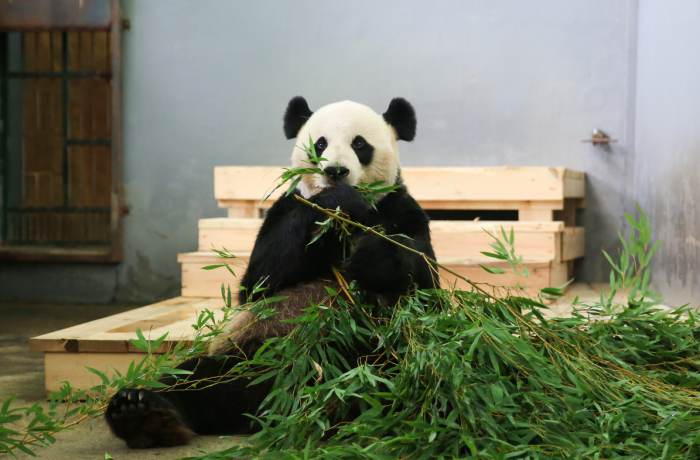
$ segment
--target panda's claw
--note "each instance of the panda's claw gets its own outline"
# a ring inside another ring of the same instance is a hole
[[[119,391],[114,395],[105,412],[105,418],[110,428],[115,435],[125,440],[128,446],[134,448],[163,447],[186,444],[194,433],[182,423],[178,414],[166,399],[151,391],[125,388]]]
[[[154,405],[149,403],[148,395],[145,390],[123,389],[116,393],[111,400],[106,412],[106,416],[115,420],[127,416],[138,416],[145,411]]]

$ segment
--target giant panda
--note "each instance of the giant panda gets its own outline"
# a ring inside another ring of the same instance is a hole
[[[331,267],[337,267],[347,280],[354,280],[357,287],[377,297],[377,302],[390,305],[414,286],[423,289],[437,287],[436,271],[421,257],[369,233],[355,232],[351,248],[330,231],[307,247],[318,227],[317,222],[326,219],[321,212],[300,202],[294,195],[299,195],[320,207],[332,209],[339,208],[352,219],[368,226],[381,226],[388,235],[404,235],[409,238],[395,237],[402,243],[434,259],[429,230],[429,219],[402,183],[397,140],[412,141],[416,132],[416,117],[412,105],[403,98],[394,98],[381,116],[367,106],[349,101],[334,103],[312,112],[304,98],[299,96],[290,100],[284,115],[283,128],[287,139],[298,138],[292,154],[292,166],[309,166],[307,153],[298,146],[312,139],[317,155],[328,160],[321,163],[323,174],[303,175],[294,192],[279,199],[270,209],[257,236],[246,272],[241,281],[240,306],[263,295],[287,296],[285,300],[272,304],[279,314],[257,322],[253,313],[243,312],[236,316],[225,333],[212,340],[208,356],[192,358],[178,366],[194,372],[188,380],[216,379],[255,352],[268,338],[286,336],[295,325],[280,320],[298,317],[310,302],[321,303],[329,296],[324,286],[338,288]],[[190,391],[153,392],[148,390],[122,389],[113,397],[104,415],[112,432],[133,448],[161,447],[185,444],[195,434],[244,434],[256,429],[245,414],[254,414],[270,390],[272,379],[247,388],[249,379],[239,379]],[[377,182],[401,187],[380,197],[372,208],[357,190],[356,185]],[[263,292],[251,294],[260,282],[268,289]],[[168,385],[175,382],[167,377],[161,381]]]

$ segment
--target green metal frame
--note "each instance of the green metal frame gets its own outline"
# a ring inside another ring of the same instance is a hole
[[[100,244],[104,246],[105,242],[75,241],[8,241],[9,236],[8,223],[10,213],[53,212],[76,213],[89,212],[111,214],[111,207],[69,207],[70,200],[69,171],[69,147],[73,145],[97,145],[112,146],[112,139],[100,139],[96,138],[70,139],[69,106],[70,80],[76,78],[112,78],[111,72],[69,72],[69,62],[68,31],[62,31],[62,67],[61,72],[12,72],[8,71],[9,63],[9,42],[7,33],[0,33],[0,99],[1,103],[0,114],[3,125],[0,140],[0,173],[2,177],[2,242],[14,244],[49,244],[57,246],[67,246]],[[7,145],[9,122],[8,110],[9,80],[15,79],[34,78],[58,78],[62,79],[63,145],[63,207],[10,207],[8,202],[9,192],[9,162]],[[22,35],[22,46],[24,46],[24,35]]]

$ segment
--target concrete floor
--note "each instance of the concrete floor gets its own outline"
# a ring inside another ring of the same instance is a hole
[[[26,407],[44,399],[44,372],[43,353],[28,351],[29,338],[125,311],[135,306],[30,304],[16,303],[2,303],[0,307],[0,405],[11,395],[18,394],[12,407]],[[202,455],[197,449],[214,452],[233,442],[239,442],[236,438],[223,439],[216,436],[197,437],[187,446],[166,449],[130,450],[125,444],[110,433],[102,417],[82,423],[72,430],[64,431],[56,435],[57,442],[50,447],[33,449],[39,458],[61,460],[85,460],[104,459],[106,452],[116,460],[178,459],[182,457]],[[0,454],[0,459],[11,458],[9,454]],[[28,454],[16,453],[21,458],[29,458]]]

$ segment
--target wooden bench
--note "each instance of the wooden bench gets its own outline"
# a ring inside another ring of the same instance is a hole
[[[585,194],[585,174],[560,167],[551,168],[541,167],[406,167],[401,169],[404,181],[413,196],[425,210],[518,210],[519,221],[565,221],[569,227],[574,225],[575,208],[582,208]],[[270,208],[283,191],[279,190],[260,206],[261,199],[282,171],[282,167],[242,166],[215,167],[215,195],[220,207],[228,209],[228,217],[243,218],[261,217],[261,210]]]
[[[431,222],[432,238],[438,261],[460,274],[476,281],[508,285],[528,285],[533,289],[561,285],[569,279],[572,261],[584,255],[584,230],[575,226],[575,208],[583,206],[585,174],[561,168],[403,168],[403,175],[410,192],[426,210],[518,210],[518,221],[455,221],[435,220]],[[221,284],[237,285],[238,281],[226,269],[202,270],[203,266],[221,264],[221,259],[210,249],[225,247],[239,257],[228,261],[239,278],[243,274],[260,225],[262,210],[270,207],[282,190],[260,206],[260,199],[281,173],[280,167],[220,167],[215,169],[215,195],[221,206],[229,210],[229,218],[203,219],[199,221],[199,248],[197,252],[177,255],[182,267],[182,296],[138,309],[34,338],[30,342],[30,349],[45,352],[46,394],[58,389],[64,379],[81,388],[88,388],[97,382],[97,376],[83,368],[89,366],[111,374],[110,364],[123,373],[132,360],[144,358],[143,352],[130,342],[138,328],[155,339],[167,331],[170,335],[158,351],[163,351],[181,339],[186,339],[194,333],[191,325],[197,314],[207,308],[219,316],[223,303],[220,298]],[[506,231],[514,230],[516,251],[522,255],[531,275],[526,280],[513,274],[493,275],[484,271],[478,264],[506,269],[508,265],[482,255],[481,251],[490,251],[488,244],[493,240],[484,230],[498,234],[502,225]],[[453,283],[456,279],[445,276],[446,282]],[[467,287],[460,280],[456,286]]]

